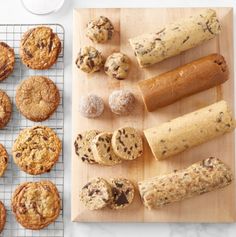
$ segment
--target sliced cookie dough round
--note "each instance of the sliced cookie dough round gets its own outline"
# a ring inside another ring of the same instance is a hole
[[[8,156],[7,152],[5,148],[1,143],[0,145],[0,177],[3,176],[4,173],[7,168],[8,162]]]
[[[0,200],[0,234],[3,230],[6,222],[6,219],[7,213],[4,205]]]
[[[112,209],[122,209],[128,206],[132,203],[134,197],[135,191],[134,184],[133,186],[132,182],[127,179],[123,178],[112,178],[114,179],[110,179],[109,183],[111,187],[112,193],[112,200],[109,206]]]
[[[100,177],[98,177],[91,180],[84,186],[80,192],[79,197],[80,195],[80,200],[88,210],[96,210],[101,209],[105,207],[110,203],[112,196],[111,188],[108,182],[104,179]]]
[[[75,152],[77,154],[78,158],[82,160],[83,162],[91,164],[97,163],[94,158],[92,151],[91,144],[92,140],[101,132],[97,130],[89,130],[78,134],[74,142]]]
[[[112,148],[111,141],[112,137],[112,133],[106,132],[105,132],[98,134],[92,141],[92,146],[91,144],[93,154],[96,162],[103,165],[107,165],[110,166],[120,164],[122,161],[114,152]]]
[[[10,119],[12,112],[12,104],[8,95],[2,90],[0,90],[0,128],[1,128],[5,127],[8,123]]]
[[[115,131],[114,132],[112,138],[112,145],[114,153],[119,157],[125,160],[133,160],[137,158],[142,155],[143,151],[143,144],[142,137],[139,132],[135,129],[131,127],[122,127],[124,128],[120,128]]]

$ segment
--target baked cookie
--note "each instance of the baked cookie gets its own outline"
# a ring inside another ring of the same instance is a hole
[[[104,103],[102,98],[98,96],[93,94],[89,94],[88,96],[82,96],[79,101],[79,111],[82,116],[89,118],[94,118],[98,117],[103,113],[104,109]]]
[[[116,90],[111,93],[109,97],[109,105],[112,112],[118,115],[127,115],[131,113],[133,111],[135,103],[135,98],[132,92],[122,89],[124,90]]]
[[[60,94],[58,89],[54,82],[48,78],[43,76],[32,76],[27,79],[21,82],[17,89],[16,94],[16,105],[19,111],[27,118],[31,120],[36,122],[43,121],[49,118],[57,108],[60,102]]]
[[[80,52],[79,52],[75,63],[79,69],[87,73],[92,73],[98,71],[103,67],[104,63],[104,59],[102,55],[98,50],[91,46],[87,46],[85,47],[80,49]]]
[[[101,209],[108,205],[111,200],[112,195],[111,192],[111,188],[107,181],[102,178],[98,177],[91,180],[84,186],[80,192],[79,196],[81,201],[87,209],[92,210],[96,210]]]
[[[143,145],[142,138],[138,131],[136,129],[129,127],[124,127],[114,131],[112,138],[112,145],[114,153],[119,157],[125,160],[133,160],[137,158],[142,155],[143,151]]]
[[[60,214],[61,204],[59,193],[56,186],[50,181],[45,180],[38,182],[26,182],[19,185],[16,189],[12,197],[12,203],[11,201],[12,210],[17,220],[21,225],[27,229],[38,230],[42,229],[55,221]]]
[[[56,61],[61,51],[61,42],[57,34],[53,32],[52,28],[41,26],[29,30],[24,34],[21,40],[20,45],[20,56],[24,64],[28,67],[32,69],[36,69],[41,70],[50,68]]]
[[[58,160],[61,150],[62,145],[60,140],[56,134],[51,128],[44,126],[34,126],[36,127],[27,128],[21,131],[14,143],[12,149],[12,153],[14,161],[19,167],[21,169],[25,172],[32,175],[36,175],[44,173],[49,172],[54,165]]]
[[[1,143],[0,145],[0,177],[3,176],[4,173],[7,168],[8,162],[8,156],[7,152],[5,148]]]
[[[112,24],[108,18],[103,16],[101,16],[91,21],[87,24],[86,35],[89,39],[95,43],[104,43],[111,39],[114,33],[114,28]]]
[[[10,47],[10,46],[3,42],[0,42],[0,81],[1,81],[7,78],[12,72],[14,68],[15,60],[15,56],[13,48]]]
[[[4,205],[0,200],[0,234],[3,230],[6,222],[6,219],[7,213]]]
[[[112,133],[103,132],[103,133],[98,134],[92,141],[91,148],[96,162],[103,165],[107,165],[110,166],[120,164],[122,161],[114,152],[112,148],[111,141],[112,137]]]
[[[110,208],[115,209],[122,209],[128,206],[132,203],[134,197],[135,189],[133,184],[128,179],[122,178],[114,178],[109,181],[112,191],[112,200],[109,206]]]
[[[12,111],[12,105],[10,99],[6,93],[2,90],[0,90],[0,128],[2,128],[6,126],[10,119]]]
[[[91,143],[95,136],[99,134],[100,132],[97,130],[89,130],[91,131],[87,131],[78,134],[76,139],[74,143],[75,151],[75,152],[80,160],[81,159],[84,162],[92,164],[96,162],[93,155],[91,147]]]
[[[129,57],[122,53],[113,53],[113,54],[109,56],[106,60],[104,67],[105,72],[109,77],[114,78],[120,80],[127,78],[129,71],[130,66],[130,62]]]

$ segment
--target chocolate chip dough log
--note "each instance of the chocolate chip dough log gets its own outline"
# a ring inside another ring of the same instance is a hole
[[[199,195],[222,188],[228,185],[232,182],[233,178],[231,171],[225,164],[218,159],[212,157],[196,163],[188,167],[188,168],[164,175],[155,177],[138,183],[139,190],[143,203],[148,209],[159,208],[175,202]]]
[[[170,57],[177,55],[184,51],[197,46],[204,42],[213,38],[220,32],[220,25],[216,15],[215,11],[211,9],[206,9],[201,11],[197,14],[184,19],[181,19],[171,24],[165,26],[157,30],[153,33],[145,34],[132,38],[129,41],[137,59],[140,67],[146,67],[159,62]]]
[[[138,84],[146,107],[149,112],[153,111],[158,108],[168,105],[182,98],[201,91],[205,90],[223,83],[227,80],[229,75],[228,68],[224,59],[224,57],[218,54],[212,54],[205,57],[199,59],[170,71],[150,79],[140,81]]]
[[[170,121],[144,131],[144,134],[154,155],[156,159],[161,160],[173,156],[182,152],[190,148],[203,143],[233,130],[235,126],[232,114],[226,102],[222,100],[209,106],[203,108],[196,111],[177,118]]]

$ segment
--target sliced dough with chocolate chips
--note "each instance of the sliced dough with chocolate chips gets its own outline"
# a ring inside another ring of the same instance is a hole
[[[79,197],[80,195],[80,200],[88,210],[96,210],[101,209],[108,205],[112,197],[112,195],[111,188],[109,184],[105,179],[98,177],[91,180],[84,186],[80,192]]]
[[[79,133],[76,138],[74,143],[75,151],[76,155],[77,153],[78,158],[82,160],[83,162],[92,164],[97,163],[94,158],[92,151],[91,144],[92,140],[101,132],[97,130],[90,130],[82,133]]]
[[[137,158],[142,155],[143,151],[143,146],[142,137],[139,132],[135,129],[130,127],[124,127],[114,131],[112,138],[112,146],[115,154],[121,158],[125,160],[133,160]]]
[[[92,144],[91,146],[94,157],[96,162],[100,163],[98,164],[106,165],[110,166],[120,164],[122,161],[114,152],[112,148],[111,141],[112,137],[112,133],[104,132],[98,135],[92,140]]]
[[[135,190],[134,186],[130,180],[123,178],[114,178],[110,180],[109,184],[111,185],[112,193],[112,201],[110,205],[108,206],[112,209],[122,209],[128,206],[132,203],[134,196]]]

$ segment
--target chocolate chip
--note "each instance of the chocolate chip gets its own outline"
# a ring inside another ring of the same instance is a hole
[[[118,206],[124,205],[129,203],[126,196],[124,192],[122,191],[118,197],[115,201],[115,204]]]

